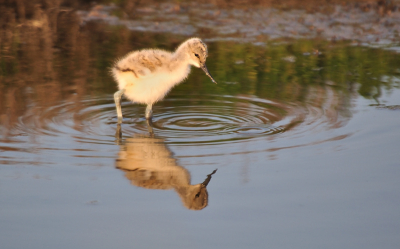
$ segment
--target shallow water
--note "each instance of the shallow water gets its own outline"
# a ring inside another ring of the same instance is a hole
[[[303,40],[257,46],[224,42],[209,43],[208,68],[219,84],[215,85],[200,70],[193,68],[190,76],[184,83],[173,89],[165,100],[155,105],[153,122],[149,125],[144,118],[144,106],[135,105],[124,99],[122,105],[124,119],[122,125],[117,124],[113,94],[117,90],[107,70],[113,60],[134,46],[145,47],[149,45],[171,49],[184,39],[166,36],[149,36],[113,28],[93,34],[103,40],[89,40],[83,49],[79,48],[73,51],[51,51],[49,58],[38,59],[37,55],[45,52],[20,48],[20,56],[4,62],[16,69],[2,76],[1,90],[0,185],[0,238],[3,248],[73,248],[182,247],[241,248],[245,247],[300,248],[399,248],[400,214],[398,210],[400,199],[399,113],[400,59],[396,52],[321,41]],[[51,71],[41,67],[50,64]]]

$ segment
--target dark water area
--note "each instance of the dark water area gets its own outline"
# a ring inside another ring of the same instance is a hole
[[[110,67],[116,59],[135,49],[154,48],[173,50],[188,37],[183,34],[133,31],[124,25],[111,25],[107,22],[88,21],[83,24],[74,12],[65,10],[59,13],[56,27],[46,25],[53,22],[38,8],[32,18],[19,25],[17,18],[2,19],[0,70],[0,234],[1,248],[154,248],[199,247],[222,248],[398,248],[400,244],[400,154],[400,60],[397,43],[385,48],[351,41],[335,41],[324,39],[290,39],[264,40],[260,43],[222,39],[214,40],[205,34],[209,52],[207,67],[218,83],[214,85],[201,70],[194,67],[188,79],[173,89],[164,100],[154,105],[152,125],[144,117],[145,106],[122,100],[123,123],[118,125],[113,95],[117,87],[110,73]]]

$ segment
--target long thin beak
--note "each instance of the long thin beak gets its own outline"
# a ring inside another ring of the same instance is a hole
[[[202,184],[203,186],[207,187],[207,186],[210,181],[212,177],[211,176],[217,172],[217,169],[215,170],[210,174],[207,175],[207,177]]]
[[[208,70],[205,63],[203,63],[202,65],[201,63],[201,68],[210,79],[216,84],[217,84],[217,83],[211,75]]]

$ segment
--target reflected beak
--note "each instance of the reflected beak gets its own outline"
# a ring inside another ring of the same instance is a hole
[[[207,68],[205,63],[203,63],[202,65],[201,63],[201,68],[210,79],[216,84],[218,83],[213,79],[213,78],[209,72]]]

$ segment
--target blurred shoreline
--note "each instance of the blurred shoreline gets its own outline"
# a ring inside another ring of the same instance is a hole
[[[390,6],[379,2],[336,4],[328,3],[315,6],[313,1],[306,1],[303,8],[299,7],[298,1],[290,1],[283,8],[281,4],[248,5],[245,9],[241,4],[230,4],[222,8],[212,4],[198,3],[184,3],[176,4],[172,2],[155,3],[137,7],[124,9],[116,5],[96,5],[88,10],[77,12],[83,23],[94,21],[102,21],[112,25],[120,25],[134,31],[161,33],[169,33],[187,36],[200,36],[207,41],[229,41],[250,43],[261,45],[266,42],[283,39],[325,39],[331,41],[345,40],[364,45],[371,44],[389,45],[398,42],[400,26],[400,12],[398,6],[390,1]]]
[[[303,1],[293,0],[289,1],[255,0],[245,1],[241,0],[227,1],[219,0],[194,2],[186,1],[142,1],[124,0],[120,1],[106,0],[95,2],[83,0],[57,1],[35,0],[8,0],[0,3],[1,47],[7,47],[7,43],[13,34],[20,33],[19,40],[24,41],[30,39],[43,39],[42,43],[49,43],[59,47],[73,47],[83,25],[93,21],[102,22],[112,25],[124,26],[133,31],[160,33],[170,33],[185,36],[200,36],[211,41],[232,41],[259,44],[269,41],[284,39],[323,39],[331,41],[345,40],[357,43],[375,43],[386,45],[398,42],[400,38],[400,1],[369,0],[338,1],[321,1],[311,0]],[[24,37],[24,33],[38,29],[42,32],[41,38],[33,38],[32,34]]]

